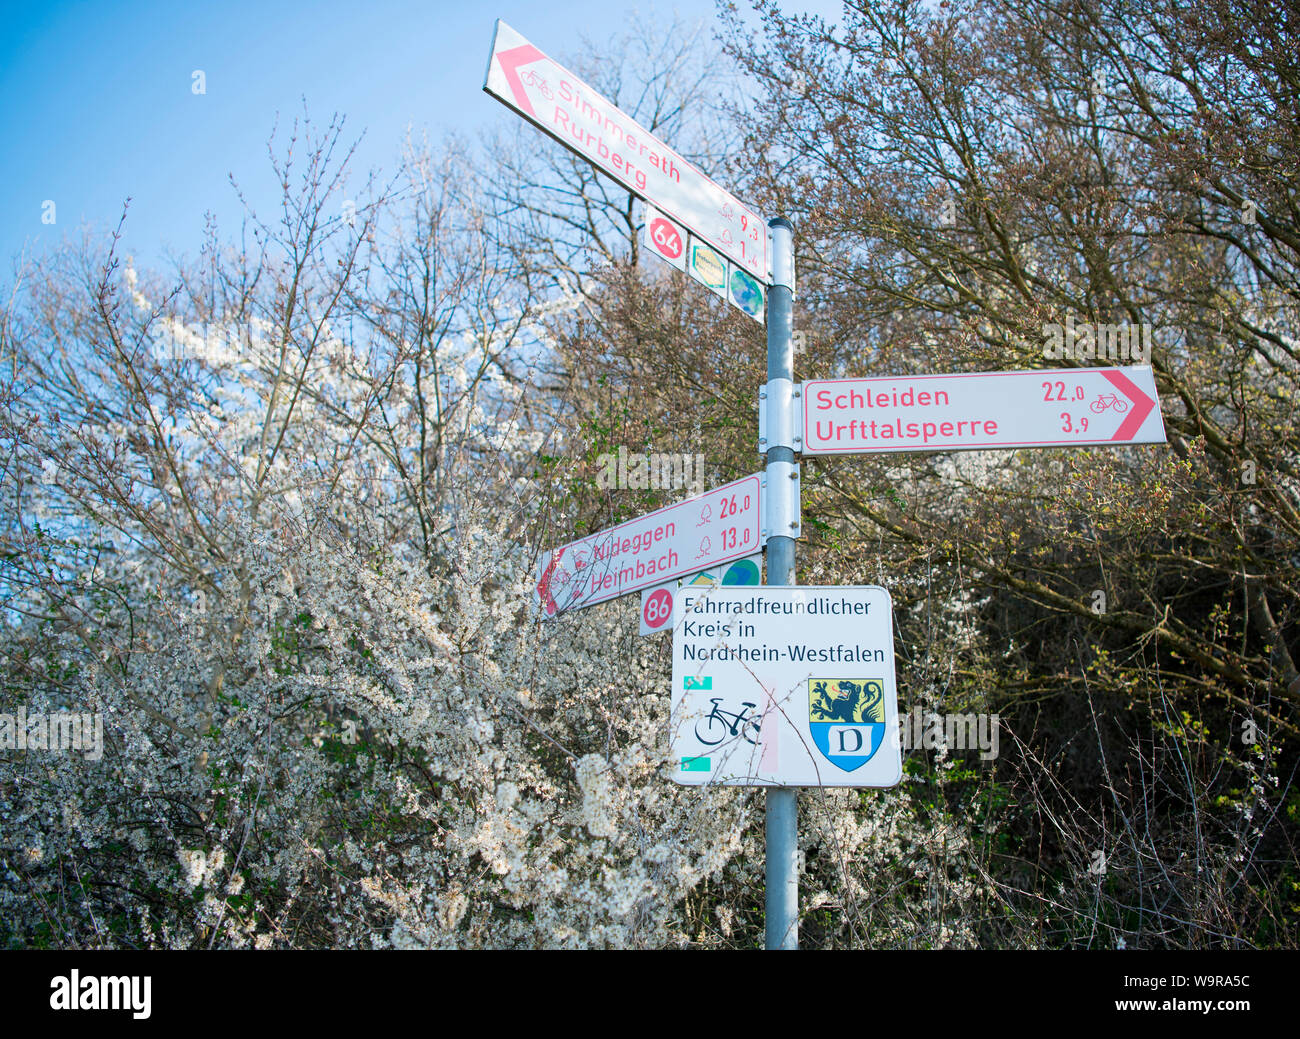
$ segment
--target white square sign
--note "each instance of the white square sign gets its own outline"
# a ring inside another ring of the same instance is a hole
[[[890,594],[877,586],[723,587],[678,589],[673,620],[673,663],[671,733],[675,779],[681,784],[872,787],[896,786],[902,775]]]
[[[687,246],[689,235],[685,228],[658,212],[653,206],[646,204],[645,211],[644,243],[649,249],[679,270],[685,271],[687,260]]]

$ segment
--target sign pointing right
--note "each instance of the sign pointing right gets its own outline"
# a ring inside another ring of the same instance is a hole
[[[1164,443],[1166,438],[1151,367],[1130,366],[807,381],[801,385],[802,453],[806,455],[1038,447]]]

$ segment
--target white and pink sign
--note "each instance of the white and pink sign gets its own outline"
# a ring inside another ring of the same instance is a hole
[[[801,384],[802,453],[806,455],[1038,447],[1164,443],[1166,438],[1151,367],[1130,366],[808,381]]]
[[[503,22],[498,19],[484,89],[640,197],[648,201],[765,284],[771,280],[767,221],[557,62],[552,60]]]
[[[595,604],[756,553],[763,545],[762,510],[763,474],[755,474],[563,546],[541,556],[536,592],[543,611],[547,616]]]

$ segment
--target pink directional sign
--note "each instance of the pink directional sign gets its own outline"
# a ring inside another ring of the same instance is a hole
[[[675,220],[764,283],[770,282],[767,221],[573,74],[541,52],[518,33],[498,19],[484,90]]]
[[[1164,443],[1166,438],[1151,367],[1131,366],[812,381],[802,383],[803,455],[1005,448]]]
[[[754,474],[706,493],[589,536],[542,555],[536,591],[544,613],[550,617],[563,611],[589,606],[756,553],[762,546],[762,474]]]

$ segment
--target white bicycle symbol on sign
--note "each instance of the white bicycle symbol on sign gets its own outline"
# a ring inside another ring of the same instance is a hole
[[[520,74],[520,82],[526,85],[536,86],[544,96],[549,100],[554,96],[545,79],[541,77],[533,70],[529,70]]]

